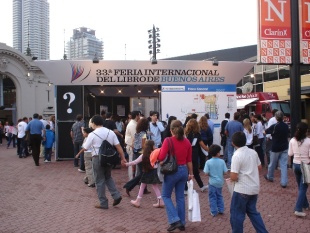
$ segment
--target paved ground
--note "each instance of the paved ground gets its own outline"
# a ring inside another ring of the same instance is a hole
[[[78,172],[71,161],[60,161],[44,164],[41,159],[39,168],[35,166],[32,158],[19,159],[15,149],[7,149],[3,144],[0,149],[0,232],[11,233],[15,232],[28,233],[51,232],[55,233],[70,232],[125,232],[129,233],[140,232],[165,232],[168,226],[164,209],[156,209],[151,206],[157,201],[154,192],[143,197],[141,209],[135,208],[130,205],[131,198],[126,196],[122,186],[127,180],[127,173],[125,168],[113,170],[113,175],[119,189],[122,190],[123,200],[117,207],[112,207],[112,199],[109,194],[110,206],[108,210],[95,209],[94,205],[98,203],[95,189],[87,187],[82,181],[84,174]],[[261,192],[259,197],[258,208],[261,213],[269,232],[279,232],[298,233],[309,232],[310,220],[310,211],[305,219],[293,216],[293,210],[296,198],[296,186],[292,170],[289,170],[289,186],[285,189],[281,188],[279,182],[279,171],[276,171],[275,183],[267,183],[261,173]],[[196,223],[187,223],[185,232],[230,232],[229,215],[230,198],[226,185],[223,189],[226,210],[224,215],[213,218],[209,213],[208,193],[199,193],[201,206],[202,222]],[[247,218],[244,225],[244,232],[254,232],[251,222]],[[137,195],[138,187],[132,191],[132,198]],[[203,181],[207,184],[207,177],[203,176]],[[198,188],[196,182],[194,187]]]

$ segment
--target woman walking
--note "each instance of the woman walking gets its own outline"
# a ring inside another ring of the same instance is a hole
[[[185,131],[185,135],[191,144],[192,148],[192,156],[193,172],[195,179],[197,183],[200,188],[201,192],[204,192],[209,187],[206,185],[204,185],[199,173],[199,155],[201,150],[200,148],[205,149],[203,150],[208,151],[209,149],[207,145],[205,145],[201,138],[199,127],[197,120],[193,119],[190,119],[186,126]]]
[[[184,231],[185,229],[185,203],[184,190],[186,181],[192,179],[193,175],[192,166],[192,148],[190,143],[188,139],[184,138],[184,130],[181,121],[177,120],[173,120],[171,124],[171,129],[172,137],[171,137],[178,166],[178,171],[173,174],[164,176],[164,181],[162,187],[162,198],[166,207],[166,211],[168,222],[170,225],[166,231],[173,231],[177,229]],[[167,137],[163,142],[158,159],[159,161],[163,161],[166,157],[169,150],[169,143]],[[172,202],[171,196],[174,189],[175,191],[175,195],[176,205]]]
[[[305,123],[302,122],[297,125],[296,130],[294,137],[290,140],[289,145],[288,156],[294,156],[293,161],[293,168],[298,188],[298,194],[294,214],[297,216],[304,217],[307,215],[303,211],[303,209],[309,209],[309,202],[307,198],[307,194],[308,184],[303,182],[302,177],[301,166],[301,162],[308,164],[310,163],[310,138],[307,137],[308,127],[309,126]]]

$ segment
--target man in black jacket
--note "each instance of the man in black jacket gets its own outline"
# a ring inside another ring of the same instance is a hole
[[[271,134],[272,138],[272,143],[270,157],[270,162],[268,166],[268,173],[264,177],[267,181],[273,182],[275,168],[276,168],[279,161],[281,172],[281,181],[280,183],[282,188],[286,188],[288,181],[287,171],[288,153],[288,144],[289,128],[287,124],[283,122],[284,114],[280,111],[275,112],[275,116],[277,123],[272,125],[266,130],[266,134]]]

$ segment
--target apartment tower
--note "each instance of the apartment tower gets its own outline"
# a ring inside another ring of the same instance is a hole
[[[36,58],[40,60],[50,60],[50,45],[49,22],[49,4],[47,0],[13,0],[13,47],[26,55],[28,47],[28,55],[30,55],[29,52],[31,52],[31,56]]]
[[[74,29],[73,32],[73,36],[71,37],[69,42],[67,42],[67,47],[68,59],[76,60],[78,59],[82,60],[84,59],[89,60],[89,59],[93,60],[95,56],[100,60],[104,59],[103,58],[103,42],[97,38],[96,39],[95,30],[84,27],[79,27],[81,28]]]

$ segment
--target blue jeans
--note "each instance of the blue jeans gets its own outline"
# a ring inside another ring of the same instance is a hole
[[[233,154],[235,149],[234,148],[232,144],[230,139],[228,137],[227,140],[227,144],[226,142],[227,152],[227,157],[228,155],[227,162],[227,168],[230,169],[231,167],[231,163]]]
[[[245,219],[245,215],[246,213],[256,231],[260,233],[264,233],[268,232],[265,227],[263,220],[259,212],[257,211],[256,206],[258,195],[248,195],[235,192],[233,192],[232,201],[231,199],[230,216],[230,221],[232,229],[232,233],[243,233],[243,223]]]
[[[111,176],[111,167],[101,167],[98,156],[93,156],[92,159],[93,172],[96,188],[97,193],[100,204],[100,206],[104,208],[108,208],[108,200],[105,193],[106,191],[106,185],[114,200],[118,199],[121,196],[119,191],[116,188],[115,183],[112,177]]]
[[[279,161],[281,172],[281,184],[282,186],[286,186],[288,182],[287,170],[288,156],[288,150],[283,150],[285,151],[277,152],[270,152],[270,163],[268,166],[268,171],[267,175],[268,179],[273,180],[274,176],[274,172],[276,167],[277,167]]]
[[[309,184],[303,183],[302,179],[301,166],[300,164],[295,164],[294,162],[293,166],[294,164],[293,168],[297,184],[298,188],[298,195],[295,208],[295,211],[302,212],[302,208],[309,208],[309,204],[306,193],[307,193],[308,185]]]
[[[178,221],[181,221],[184,226],[185,224],[185,201],[184,192],[185,184],[188,178],[188,170],[186,165],[183,165],[178,167],[178,171],[174,174],[164,176],[164,180],[162,186],[162,198],[164,202],[167,216],[168,218],[168,223],[170,224],[174,223]],[[175,193],[176,207],[172,201],[171,196],[173,189],[175,189]]]
[[[216,186],[209,185],[209,193],[208,191],[209,196],[210,210],[212,215],[216,215],[219,213],[224,213],[224,200],[222,194],[222,187],[220,188],[214,187]]]
[[[45,158],[44,159],[48,161],[51,161],[52,148],[44,148],[44,156]]]

